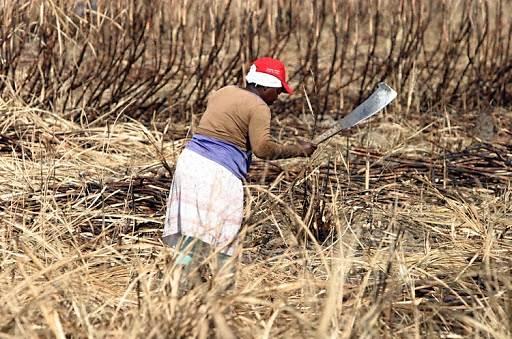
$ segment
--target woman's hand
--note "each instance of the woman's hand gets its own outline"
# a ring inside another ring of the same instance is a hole
[[[317,145],[316,145],[311,142],[306,141],[302,141],[298,143],[298,145],[302,152],[301,152],[303,156],[310,156],[313,154],[317,147]]]

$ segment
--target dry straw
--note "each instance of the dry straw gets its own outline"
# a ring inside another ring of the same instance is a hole
[[[510,3],[506,1],[411,2],[407,1],[296,1],[161,1],[150,2],[62,1],[0,2],[0,296],[0,337],[218,337],[222,338],[329,337],[480,337],[509,338],[512,334],[512,226],[512,151],[509,140],[512,127],[510,108]],[[310,160],[297,159],[277,162],[255,161],[246,184],[246,204],[241,253],[236,259],[237,276],[214,275],[182,297],[177,288],[181,273],[174,263],[175,253],[160,242],[165,203],[175,162],[211,89],[243,80],[243,69],[254,56],[266,54],[283,57],[290,66],[292,83],[301,84],[309,100],[297,95],[276,106],[273,133],[283,143],[317,134],[371,91],[373,84],[385,79],[402,93],[397,103],[373,121],[323,145]],[[477,133],[483,116],[490,122],[491,133]]]

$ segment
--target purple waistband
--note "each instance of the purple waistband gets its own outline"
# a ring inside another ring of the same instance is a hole
[[[213,137],[195,134],[191,140],[187,143],[186,148],[195,152],[223,166],[233,173],[238,179],[245,179],[247,175],[252,159],[252,152],[249,151],[245,152],[241,150],[236,146],[230,143]]]

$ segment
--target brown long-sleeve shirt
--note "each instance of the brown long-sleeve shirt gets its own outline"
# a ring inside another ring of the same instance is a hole
[[[234,86],[227,86],[211,94],[208,100],[207,108],[200,121],[196,131],[199,134],[214,137],[232,143],[245,151],[250,150],[259,158],[270,159],[288,158],[302,155],[302,149],[296,145],[283,145],[275,142],[271,136],[270,131],[271,112],[267,104],[257,95],[247,90]]]

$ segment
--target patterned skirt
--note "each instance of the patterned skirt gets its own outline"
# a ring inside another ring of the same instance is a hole
[[[166,244],[174,247],[183,236],[196,237],[222,253],[232,255],[236,244],[236,237],[241,226],[243,214],[243,192],[242,181],[235,176],[226,168],[186,148],[178,158],[176,168],[167,203],[167,208],[164,226],[163,239]]]

